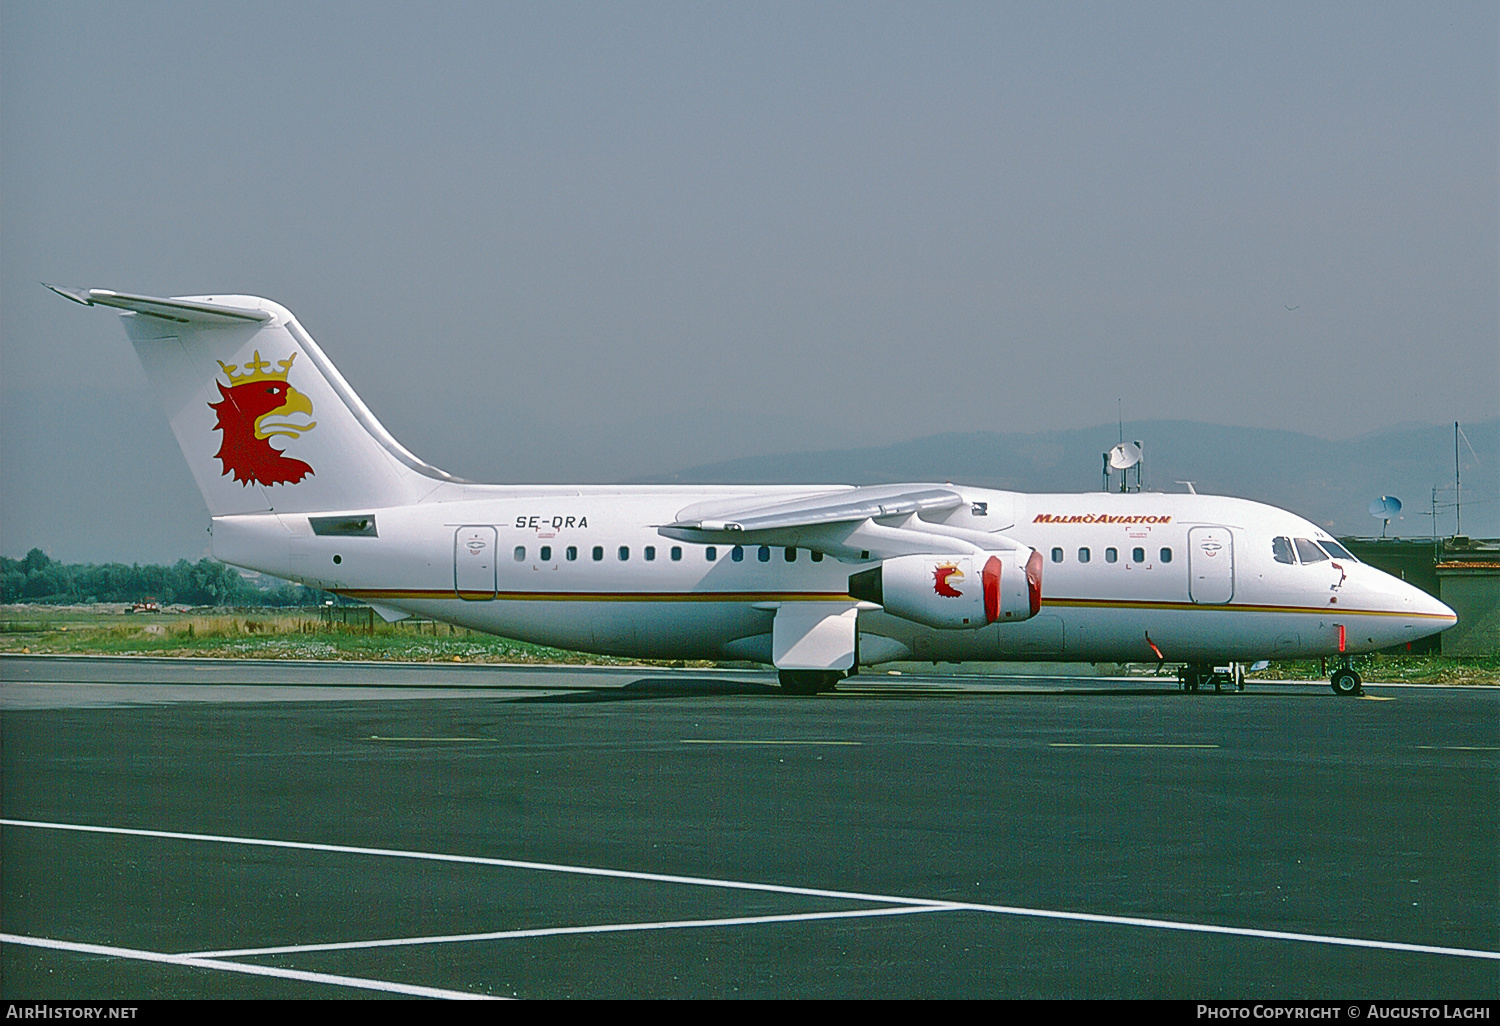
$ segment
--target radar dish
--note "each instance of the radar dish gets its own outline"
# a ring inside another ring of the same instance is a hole
[[[1135,466],[1141,462],[1143,454],[1141,448],[1134,442],[1122,442],[1111,449],[1109,455],[1109,464],[1112,469],[1125,470]]]
[[[1387,520],[1393,518],[1399,514],[1402,508],[1402,503],[1398,498],[1391,496],[1383,496],[1371,502],[1368,508],[1369,514],[1375,518]]]

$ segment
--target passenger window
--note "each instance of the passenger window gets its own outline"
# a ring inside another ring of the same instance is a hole
[[[1091,559],[1091,554],[1090,549],[1086,547],[1083,547],[1078,550],[1078,559],[1080,563],[1088,563]]]
[[[705,549],[705,556],[706,560],[711,562],[716,560],[717,553],[716,546],[707,546]]]
[[[1172,550],[1168,546],[1161,549],[1159,554],[1161,562],[1165,564],[1172,562]]]
[[[656,550],[654,546],[645,546],[643,555],[646,561],[654,561],[656,554]]]
[[[770,559],[770,550],[769,546],[761,545],[758,550],[758,560],[762,562],[768,562]]]
[[[565,551],[566,559],[569,561],[573,561],[577,560],[578,550],[576,546],[568,546]]]
[[[744,557],[744,550],[742,546],[736,545],[731,549],[731,557],[733,561],[738,562],[742,561]]]
[[[784,551],[784,557],[786,562],[795,562],[797,558],[797,551],[795,547],[787,547]]]
[[[543,546],[540,550],[540,559],[544,562],[549,562],[552,557],[552,550],[550,546]]]
[[[1143,548],[1139,547],[1132,548],[1132,561],[1136,563],[1143,563],[1145,558],[1145,552]]]
[[[520,562],[524,561],[525,559],[526,550],[524,546],[516,546],[513,555],[515,561]]]
[[[1118,551],[1115,547],[1110,547],[1105,549],[1105,559],[1107,563],[1115,563],[1118,559]]]
[[[1051,558],[1054,563],[1061,563],[1063,560],[1063,549],[1060,547],[1054,547],[1051,552]]]
[[[1311,540],[1303,538],[1295,538],[1294,543],[1299,560],[1306,564],[1327,560],[1328,556]]]
[[[670,551],[670,557],[672,561],[679,561],[682,559],[683,549],[679,546],[673,546]]]
[[[1272,543],[1273,557],[1278,563],[1295,564],[1291,540],[1286,537],[1274,537]]]
[[[602,561],[604,557],[604,550],[602,546],[595,546],[592,550],[592,559],[595,561]]]
[[[619,561],[628,561],[630,554],[629,546],[620,546],[618,549],[618,557]]]

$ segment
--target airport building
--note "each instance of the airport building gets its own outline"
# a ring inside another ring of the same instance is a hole
[[[1458,623],[1442,634],[1413,643],[1412,652],[1456,656],[1491,656],[1500,654],[1500,539],[1472,539],[1463,535],[1444,538],[1409,539],[1395,538],[1341,538],[1341,543],[1360,560],[1400,578],[1440,599],[1458,614]]]

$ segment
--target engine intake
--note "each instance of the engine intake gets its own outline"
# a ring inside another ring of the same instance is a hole
[[[876,603],[897,616],[940,629],[977,629],[996,622],[1028,620],[1040,610],[1042,557],[1034,550],[1026,548],[998,553],[905,555],[884,560],[880,565],[849,577],[849,594],[855,598]]]

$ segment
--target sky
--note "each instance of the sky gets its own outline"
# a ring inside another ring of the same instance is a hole
[[[206,553],[205,512],[115,316],[56,298],[39,281],[157,295],[234,293],[266,296],[290,308],[394,435],[425,461],[485,481],[621,481],[738,456],[890,443],[945,432],[1054,430],[1125,420],[1184,419],[1349,439],[1402,424],[1486,420],[1500,413],[1500,13],[1495,3],[817,3],[73,3],[0,1],[0,413],[0,553],[16,557],[37,544],[58,558],[152,559]]]

